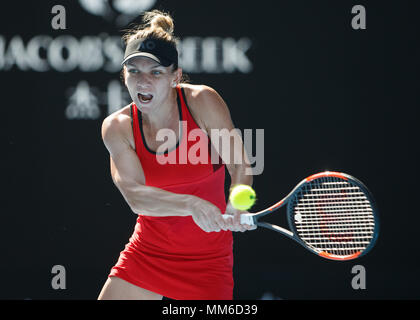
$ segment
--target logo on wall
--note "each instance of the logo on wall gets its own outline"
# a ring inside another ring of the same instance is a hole
[[[88,34],[80,36],[71,34],[71,27],[68,27],[65,33],[55,36],[48,34],[0,35],[0,71],[5,72],[9,71],[70,74],[76,72],[85,74],[102,73],[108,78],[113,77],[106,83],[93,83],[84,76],[78,75],[75,83],[64,90],[63,96],[67,100],[59,104],[67,106],[63,112],[67,119],[71,120],[80,119],[91,120],[98,119],[116,111],[130,102],[129,94],[119,78],[124,50],[120,36],[103,32],[96,34]],[[246,74],[252,72],[253,65],[247,54],[252,45],[251,39],[245,36],[237,38],[216,36],[204,36],[186,35],[178,41],[179,64],[185,74],[224,74],[237,73]],[[90,14],[104,19],[115,25],[115,31],[120,30],[120,26],[126,25],[143,12],[152,9],[157,0],[79,0],[80,8]]]
[[[112,0],[114,1],[106,0],[79,0],[81,7],[88,12],[93,15],[100,16],[106,20],[115,23],[119,27],[124,26],[139,15],[139,14],[152,8],[157,0]]]
[[[69,103],[65,111],[66,119],[97,119],[100,115],[100,111],[98,103],[97,89],[88,87],[90,86],[86,81],[82,81],[74,88],[70,88],[68,98]]]

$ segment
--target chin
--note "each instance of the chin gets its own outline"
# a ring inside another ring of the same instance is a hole
[[[152,109],[151,106],[147,105],[147,106],[142,105],[140,102],[136,102],[136,105],[141,112],[144,113],[149,113],[151,110]]]

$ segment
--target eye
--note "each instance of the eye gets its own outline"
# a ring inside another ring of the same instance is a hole
[[[128,69],[128,72],[134,74],[134,73],[138,73],[138,70],[136,69]]]
[[[159,70],[153,70],[152,73],[154,75],[159,75],[163,73]]]

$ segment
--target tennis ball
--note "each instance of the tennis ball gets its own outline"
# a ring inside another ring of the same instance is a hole
[[[254,190],[249,186],[248,185],[238,184],[233,187],[230,193],[229,199],[232,205],[235,209],[242,210],[244,211],[247,210],[253,206],[256,200],[256,194]]]

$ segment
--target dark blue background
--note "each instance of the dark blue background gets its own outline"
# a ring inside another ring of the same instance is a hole
[[[263,1],[158,1],[155,7],[170,11],[175,19],[175,32],[180,38],[191,36],[249,37],[254,42],[247,54],[254,67],[250,74],[190,74],[191,83],[209,85],[220,93],[230,108],[236,128],[265,129],[265,164],[263,174],[254,177],[254,186],[258,194],[257,211],[280,200],[304,177],[327,169],[349,173],[366,183],[377,201],[381,217],[381,234],[374,250],[359,260],[340,263],[320,259],[281,235],[265,230],[235,234],[235,299],[259,299],[267,292],[281,299],[386,299],[419,298],[420,281],[418,275],[419,252],[417,242],[419,215],[415,202],[418,197],[418,166],[419,46],[418,6],[411,1]],[[66,120],[64,112],[66,105],[64,90],[81,79],[104,85],[120,75],[103,72],[86,73],[76,70],[69,73],[21,71],[14,68],[0,73],[3,118],[6,179],[3,190],[5,207],[1,214],[0,299],[96,299],[109,272],[132,232],[136,218],[112,182],[109,171],[109,156],[101,140],[100,129],[105,113],[98,120]],[[54,30],[50,27],[52,1],[32,2],[5,2],[1,4],[0,34],[8,41],[16,34],[27,40],[38,34],[84,36],[106,33],[121,36],[120,27],[83,11],[77,1],[61,1],[67,11],[67,30]],[[363,4],[367,11],[367,29],[359,31],[351,29],[351,7]],[[57,264],[65,266],[67,273],[67,290],[51,289],[51,267]],[[366,268],[367,290],[353,290],[351,268],[359,263]],[[283,210],[270,220],[279,224],[287,223]]]

